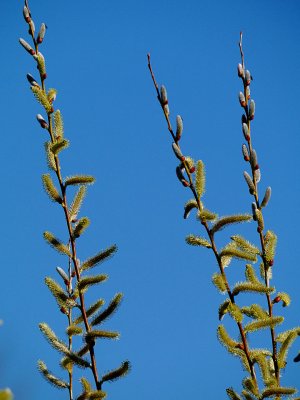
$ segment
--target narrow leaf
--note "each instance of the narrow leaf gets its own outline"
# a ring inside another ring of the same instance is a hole
[[[85,336],[86,342],[89,342],[90,340],[99,339],[118,339],[120,335],[118,332],[113,332],[98,330],[92,330],[94,331],[89,331]]]
[[[229,398],[229,399],[234,400],[241,400],[241,397],[232,389],[234,388],[227,388],[226,391]]]

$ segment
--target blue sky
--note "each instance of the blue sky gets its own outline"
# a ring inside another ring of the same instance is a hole
[[[291,308],[283,311],[286,318],[285,329],[299,325],[300,296],[299,289],[299,149],[298,95],[300,87],[299,3],[295,1],[253,1],[248,3],[237,1],[133,1],[89,1],[87,6],[79,1],[31,0],[30,5],[36,25],[45,22],[49,27],[41,50],[46,58],[48,76],[47,85],[58,90],[56,105],[63,113],[66,135],[72,145],[62,156],[63,176],[78,173],[94,174],[98,182],[89,189],[82,211],[93,223],[78,244],[79,258],[84,259],[115,242],[120,251],[98,270],[109,274],[110,280],[92,293],[90,301],[100,296],[108,299],[121,290],[125,297],[121,310],[106,324],[107,329],[121,330],[121,341],[98,343],[97,357],[100,370],[105,373],[127,358],[132,362],[132,370],[128,377],[106,387],[110,399],[226,399],[225,388],[229,386],[239,388],[243,373],[237,360],[228,355],[216,339],[217,309],[223,298],[211,284],[211,276],[218,268],[210,251],[186,246],[184,239],[188,233],[201,233],[201,226],[192,218],[182,220],[183,206],[191,194],[179,184],[175,175],[176,160],[171,152],[171,143],[147,68],[146,55],[150,51],[157,80],[168,88],[172,119],[179,113],[184,117],[183,151],[196,159],[201,158],[206,165],[207,175],[206,206],[222,215],[250,211],[251,201],[242,174],[246,167],[241,155],[240,107],[236,98],[241,86],[235,70],[239,59],[238,41],[240,29],[244,31],[244,47],[247,65],[254,77],[251,90],[257,109],[252,131],[262,173],[261,192],[269,185],[273,190],[271,202],[265,213],[266,226],[278,234],[278,249],[274,270],[274,284],[278,290],[288,292],[292,298]],[[0,29],[2,40],[1,84],[2,142],[0,159],[2,175],[2,262],[1,317],[4,321],[0,334],[0,387],[11,386],[17,399],[66,399],[66,393],[57,391],[41,379],[36,369],[36,360],[42,358],[55,373],[62,375],[57,363],[58,358],[39,332],[37,324],[45,320],[58,334],[63,335],[66,322],[43,283],[45,276],[56,277],[55,267],[66,261],[43,242],[42,231],[51,230],[63,239],[66,232],[61,210],[49,201],[42,188],[40,174],[47,172],[42,144],[48,139],[35,121],[35,115],[41,111],[29,90],[26,73],[37,74],[33,60],[19,45],[18,38],[27,36],[22,14],[23,1],[2,1],[2,21]],[[300,366],[291,362],[300,349],[299,340],[292,348],[283,381],[287,385],[297,385]],[[254,225],[232,228],[220,236],[221,244],[233,233],[241,232],[257,242]],[[241,279],[242,263],[234,263],[230,272]]]

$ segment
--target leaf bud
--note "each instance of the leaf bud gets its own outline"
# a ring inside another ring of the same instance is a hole
[[[25,5],[23,8],[23,15],[26,22],[29,23],[31,19],[30,13],[29,10]]]
[[[35,79],[34,79],[32,75],[28,74],[27,75],[27,79],[31,86],[34,86],[39,87],[39,85]]]
[[[242,129],[244,136],[248,143],[250,141],[250,137],[248,125],[245,123],[242,124]]]
[[[172,148],[175,155],[180,161],[184,161],[185,158],[181,152],[180,148],[179,147],[176,143],[172,143]]]
[[[34,55],[35,53],[34,49],[23,39],[21,37],[19,40],[20,43],[23,47],[29,54]]]
[[[251,75],[249,70],[246,70],[245,73],[245,78],[244,80],[246,85],[249,86],[251,82]]]
[[[44,118],[43,118],[41,114],[36,114],[38,115],[36,117],[38,121],[43,129],[48,129],[48,125]]]
[[[37,43],[40,44],[42,43],[46,32],[46,27],[45,23],[42,23],[40,29],[40,30],[37,37]]]
[[[241,92],[239,92],[239,100],[240,104],[242,107],[246,107],[246,100],[244,94]]]
[[[254,119],[255,111],[255,103],[253,99],[250,101],[249,110],[249,119],[252,120]]]
[[[268,187],[266,190],[265,194],[260,206],[261,208],[267,206],[268,203],[270,199],[271,195],[271,187]]]
[[[238,72],[238,76],[241,78],[244,78],[245,74],[244,68],[243,68],[242,64],[239,63],[237,68]]]
[[[249,161],[250,159],[248,150],[246,145],[244,143],[242,146],[242,151],[244,158],[245,161]]]
[[[176,132],[176,140],[179,141],[181,137],[183,129],[183,123],[182,119],[180,115],[177,115],[176,120],[176,127],[177,125]]]

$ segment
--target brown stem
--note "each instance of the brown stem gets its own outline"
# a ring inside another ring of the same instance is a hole
[[[278,386],[280,386],[280,373],[278,365],[277,354],[277,344],[275,338],[276,334],[274,328],[270,328],[271,339],[272,345],[272,356],[274,364],[275,374]],[[259,229],[258,231],[261,247],[261,256],[264,266],[264,278],[266,287],[270,288],[270,284],[268,276],[268,270],[270,267],[265,257],[265,241],[263,232]],[[247,118],[247,124],[249,132],[248,148],[250,156],[253,149],[251,137],[251,122],[249,117],[248,106],[248,102],[249,100],[246,95],[246,90],[247,86],[244,81],[244,93],[246,104],[244,108]],[[252,175],[252,181],[254,185],[255,189],[253,194],[255,201],[256,206],[260,209],[261,212],[258,190],[258,186],[255,177],[255,167],[250,163]],[[268,313],[271,318],[273,315],[273,305],[271,299],[270,294],[266,293],[266,297],[268,306]],[[245,65],[243,49],[242,44],[242,33],[241,31],[240,36],[239,46],[242,64],[244,70],[245,72]]]
[[[72,226],[68,210],[68,206],[66,192],[66,188],[63,182],[61,174],[60,162],[58,157],[59,156],[55,155],[56,174],[62,194],[63,200],[61,204],[63,209],[67,226],[69,237],[69,241],[71,248],[72,257],[72,261],[76,275],[77,281],[79,284],[80,280],[80,269],[76,253],[76,246],[75,239],[72,233]],[[94,350],[95,342],[91,341],[89,344],[89,350],[91,361],[91,368],[94,378],[95,383],[97,390],[100,390],[101,386],[99,381]],[[79,291],[80,309],[82,314],[83,320],[85,327],[87,333],[91,331],[86,313],[84,296],[80,289]],[[48,115],[48,130],[52,143],[56,141],[53,133],[51,112]],[[36,53],[38,55],[38,44],[34,37],[34,34],[31,28],[29,28],[29,34],[31,35],[34,45]],[[45,79],[40,72],[40,77],[42,89],[46,95]]]
[[[217,249],[213,236],[206,221],[202,222],[202,224],[204,227],[210,240],[211,246],[219,267],[220,271],[225,283],[228,295],[232,303],[235,303],[235,300],[229,285],[224,268],[222,264],[222,261]],[[165,109],[161,99],[159,88],[151,65],[150,54],[147,55],[148,61],[148,66],[151,76],[154,85],[157,93],[157,97],[161,106],[167,123],[168,129],[171,134],[174,141],[180,149],[179,145],[171,125],[171,123],[168,115],[165,111]],[[244,352],[248,363],[250,372],[253,379],[258,390],[258,385],[256,377],[255,369],[250,357],[249,348],[245,332],[241,323],[237,322],[237,325],[242,339],[243,347]],[[203,208],[201,204],[200,199],[195,189],[192,178],[191,174],[187,165],[185,161],[183,161],[183,164],[188,177],[189,182],[189,186],[193,194],[200,212]]]

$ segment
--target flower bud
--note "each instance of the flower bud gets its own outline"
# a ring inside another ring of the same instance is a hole
[[[250,85],[251,81],[251,75],[249,70],[246,70],[245,73],[245,77],[244,81],[245,79],[245,83],[248,87]]]
[[[257,207],[256,203],[254,202],[252,202],[252,206],[251,204],[252,208],[253,220],[256,221],[257,219],[256,215]]]
[[[27,79],[31,86],[34,86],[39,87],[39,85],[35,79],[34,79],[32,75],[28,74],[27,75]]]
[[[175,155],[180,161],[184,161],[185,158],[181,152],[181,151],[177,144],[176,143],[172,143],[172,148]]]
[[[256,183],[259,183],[261,179],[261,172],[258,165],[257,165],[255,170],[254,172],[254,176]]]
[[[35,53],[34,49],[23,39],[21,37],[19,40],[20,43],[23,47],[29,54],[34,55]]]
[[[48,129],[48,125],[44,118],[43,118],[41,114],[37,114],[37,117],[36,115],[37,120],[40,124],[43,129]]]
[[[58,267],[56,267],[56,269],[58,273],[62,278],[64,281],[68,281],[69,279],[68,275],[66,273],[62,268]]]
[[[242,64],[239,63],[237,68],[238,72],[238,76],[241,78],[244,78],[245,74],[244,69],[242,65]]]
[[[31,19],[30,13],[29,10],[25,5],[23,8],[23,15],[26,22],[29,23]]]
[[[245,123],[242,124],[242,130],[245,138],[249,143],[250,139],[250,136],[248,127],[249,126]]]
[[[239,101],[241,106],[244,107],[246,106],[246,102],[244,94],[241,92],[239,94]]]
[[[257,160],[257,155],[255,150],[253,148],[250,153],[250,162],[253,169],[255,170],[259,168]]]
[[[249,119],[252,120],[254,119],[255,111],[255,103],[253,99],[250,101],[249,110]]]
[[[247,118],[245,114],[243,114],[241,120],[243,125],[243,123],[246,123],[247,125]]]
[[[260,207],[262,208],[263,207],[267,206],[268,203],[270,199],[271,195],[271,187],[268,187],[266,190],[265,194]]]
[[[243,174],[249,189],[250,194],[254,194],[255,192],[255,186],[252,180],[252,179],[249,174],[248,174],[245,170]]]
[[[33,21],[34,20],[30,20],[29,24],[29,28],[28,33],[33,36],[34,36],[35,32],[35,25]]]
[[[251,96],[250,92],[250,88],[251,87],[247,86],[245,91],[246,93],[246,99],[249,100]]]
[[[249,161],[250,159],[247,147],[244,143],[242,146],[242,151],[244,158],[245,161]]]
[[[182,119],[180,115],[177,115],[176,120],[176,127],[177,125],[176,132],[176,140],[179,141],[181,137],[183,129],[183,123]]]
[[[42,22],[40,29],[40,30],[37,37],[37,42],[38,44],[42,43],[46,32],[46,25],[43,23]]]
[[[163,107],[165,105],[168,104],[167,92],[165,86],[162,85],[160,89],[160,93],[161,103]]]

